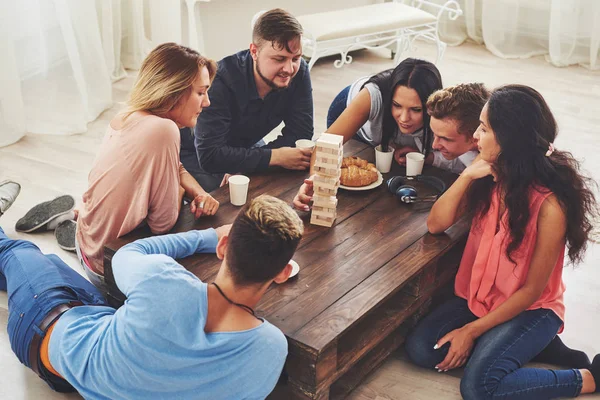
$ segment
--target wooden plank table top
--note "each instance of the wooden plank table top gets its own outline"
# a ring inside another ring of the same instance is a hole
[[[293,258],[301,266],[298,276],[281,285],[272,285],[256,308],[256,312],[283,331],[289,342],[289,355],[286,364],[287,384],[277,388],[272,397],[324,399],[331,397],[343,397],[364,375],[401,343],[402,324],[424,306],[435,290],[450,280],[456,270],[469,227],[467,221],[460,221],[442,235],[428,235],[426,224],[429,206],[403,204],[385,188],[385,177],[404,174],[404,168],[395,164],[390,174],[384,174],[384,184],[369,191],[338,190],[337,218],[332,228],[310,225],[310,213],[299,212],[305,224],[304,236]],[[271,170],[265,173],[250,176],[249,198],[265,193],[291,203],[307,172]],[[183,208],[173,233],[219,226],[232,222],[240,208],[230,204],[228,187],[222,187],[211,194],[222,204],[217,215],[194,220],[187,206]],[[139,229],[108,244],[105,248],[104,268],[111,302],[116,305],[124,300],[112,277],[111,259],[120,247],[137,239],[150,236],[149,229]],[[178,261],[203,281],[210,282],[216,277],[220,262],[214,254],[199,254]],[[353,140],[344,145],[344,156],[355,155],[374,162],[374,150],[368,145]],[[440,177],[449,185],[457,175],[427,166],[423,173]],[[415,186],[421,196],[433,194],[434,190],[416,182]]]

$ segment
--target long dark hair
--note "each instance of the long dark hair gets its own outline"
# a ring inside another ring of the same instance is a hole
[[[421,100],[423,112],[423,151],[426,156],[431,149],[433,139],[429,124],[430,118],[426,110],[426,103],[429,96],[435,91],[442,88],[442,81],[440,73],[436,66],[430,62],[423,60],[411,58],[407,58],[400,63],[393,69],[386,70],[379,73],[370,78],[365,84],[370,83],[376,84],[379,88],[382,95],[384,115],[382,125],[382,150],[386,151],[389,143],[398,128],[395,120],[393,119],[391,111],[393,94],[398,86],[404,86],[415,90]]]
[[[566,237],[569,259],[574,264],[581,262],[586,249],[593,220],[597,213],[596,199],[590,188],[596,182],[581,174],[579,162],[569,152],[556,150],[546,157],[550,146],[555,140],[557,133],[557,124],[547,104],[539,92],[529,87],[521,85],[506,85],[494,90],[487,104],[487,113],[490,126],[501,149],[494,166],[500,187],[500,192],[505,194],[504,200],[508,214],[508,224],[510,232],[510,239],[507,250],[507,257],[514,262],[511,256],[520,246],[523,240],[526,226],[530,219],[529,198],[527,194],[533,189],[550,190],[557,198],[565,213],[567,222]],[[495,185],[491,177],[474,181],[469,190],[468,195],[469,209],[480,215],[489,211],[492,191]]]

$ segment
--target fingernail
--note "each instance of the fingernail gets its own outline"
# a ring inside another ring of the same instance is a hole
[[[440,369],[438,369],[438,373],[439,371],[440,373],[444,371]]]
[[[435,350],[437,350],[439,347],[437,343],[436,343],[433,348]]]
[[[449,370],[447,369],[442,372],[447,372]]]
[[[437,366],[433,367],[437,370],[439,370],[439,368]]]

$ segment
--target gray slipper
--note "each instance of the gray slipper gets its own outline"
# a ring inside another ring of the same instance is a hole
[[[20,192],[21,188],[19,184],[9,180],[7,180],[0,183],[0,216],[4,214],[10,207],[16,199]]]
[[[48,222],[57,217],[67,213],[73,210],[75,206],[75,201],[73,197],[69,195],[64,195],[51,200],[37,205],[27,212],[25,216],[18,220],[15,226],[15,231],[29,233],[44,227]]]
[[[59,247],[65,250],[75,252],[76,248],[75,246],[76,226],[76,222],[72,220],[67,220],[60,223],[55,230],[55,236],[57,240]]]

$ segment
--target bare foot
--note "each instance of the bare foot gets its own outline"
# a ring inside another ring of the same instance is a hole
[[[591,372],[587,369],[581,369],[580,371],[581,373],[583,382],[582,383],[582,387],[581,394],[590,393],[594,393],[596,389],[596,384],[593,376]]]

